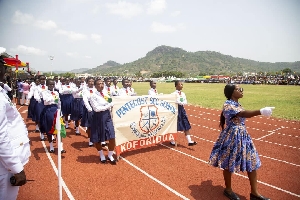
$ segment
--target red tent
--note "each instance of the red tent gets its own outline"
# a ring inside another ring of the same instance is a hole
[[[15,66],[16,65],[20,65],[21,63],[21,61],[15,58],[3,58],[7,65]]]

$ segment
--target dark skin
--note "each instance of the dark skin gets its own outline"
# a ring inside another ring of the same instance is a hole
[[[123,87],[126,88],[130,87],[130,83],[129,80],[124,80],[122,83]]]
[[[156,82],[152,82],[150,86],[151,88],[156,89]]]
[[[26,184],[26,175],[24,170],[21,171],[21,172],[14,174],[15,180],[16,178],[15,186],[21,186],[25,184]],[[4,82],[5,81],[5,77],[4,76],[6,72],[6,70],[5,66],[0,63],[0,82]]]
[[[255,170],[251,172],[247,172],[248,177],[250,182],[251,190],[251,192],[253,195],[260,196],[260,194],[257,189],[257,174],[256,170]],[[226,190],[230,193],[232,192],[231,182],[232,174],[229,170],[225,169],[223,171],[224,182],[225,181]],[[254,116],[261,115],[260,110],[256,110],[250,111],[251,110],[246,110],[238,113],[237,116],[246,118],[250,118]],[[239,85],[237,85],[236,84],[235,89],[231,97],[232,100],[238,102],[239,99],[243,97],[243,93]]]
[[[102,80],[98,80],[95,84],[95,88],[96,88],[98,92],[102,93],[102,92],[104,88],[104,84]],[[116,145],[115,138],[111,139],[110,138],[108,145],[109,152],[110,151],[114,151]],[[96,143],[94,144],[96,148],[98,151],[102,150],[102,146],[100,141],[99,143]]]

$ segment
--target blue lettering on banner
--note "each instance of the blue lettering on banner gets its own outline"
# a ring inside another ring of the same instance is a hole
[[[162,107],[166,109],[174,114],[176,113],[176,108],[170,103],[164,100],[154,97],[150,97],[150,99],[147,98],[149,97],[140,97],[138,98],[130,101],[126,103],[117,110],[115,111],[117,116],[120,118],[122,118],[122,116],[125,116],[127,112],[135,108],[136,107],[143,105],[147,105],[148,104],[147,100],[149,100],[149,104],[150,104]]]

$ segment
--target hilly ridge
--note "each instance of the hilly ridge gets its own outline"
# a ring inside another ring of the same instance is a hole
[[[226,74],[246,72],[277,72],[289,67],[293,71],[300,72],[300,61],[294,62],[280,62],[274,63],[266,62],[262,62],[225,55],[218,52],[210,51],[205,51],[189,52],[180,48],[167,46],[162,46],[156,47],[156,48],[146,54],[146,56],[130,63],[120,64],[114,61],[109,61],[95,68],[85,71],[86,73],[97,74],[126,75],[127,74],[149,73],[168,71],[177,71],[192,75],[192,76],[202,74]]]

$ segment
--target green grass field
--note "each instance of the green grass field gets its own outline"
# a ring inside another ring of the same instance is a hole
[[[240,86],[244,88],[244,97],[240,101],[245,110],[255,110],[259,109],[263,107],[270,106],[276,107],[273,113],[273,117],[286,119],[293,120],[300,120],[300,87],[298,86],[265,85],[255,85],[241,84]],[[192,83],[184,83],[183,91],[186,95],[189,103],[191,104],[209,108],[222,109],[223,104],[226,99],[223,92],[225,84]],[[134,82],[132,86],[134,88],[138,95],[147,95],[148,91],[150,87],[148,82]],[[169,94],[175,91],[174,83],[157,83],[157,89],[159,93]]]

